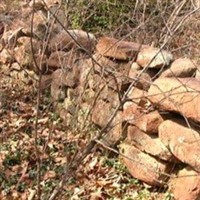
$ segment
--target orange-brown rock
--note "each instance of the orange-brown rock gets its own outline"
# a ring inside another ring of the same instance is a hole
[[[184,163],[186,163],[191,166],[197,171],[200,172],[200,146],[199,144],[200,140],[200,136],[198,132],[194,129],[186,127],[182,121],[178,121],[166,120],[159,127],[159,137],[163,143],[167,146],[176,158],[177,158]]]
[[[83,88],[87,88],[89,86],[88,81],[93,77],[94,73],[93,64],[91,59],[85,59],[78,61],[77,65],[79,66],[80,70],[80,79],[79,77],[80,86]],[[98,82],[98,80],[95,81]]]
[[[147,93],[146,91],[139,89],[136,87],[132,87],[128,93],[127,96],[127,98],[138,105],[141,103],[142,105],[144,101],[145,103],[145,100]]]
[[[188,58],[179,58],[174,61],[168,69],[161,73],[160,77],[182,77],[182,78],[186,77],[190,77],[194,76],[195,72],[197,68],[197,63],[195,61]]]
[[[97,101],[95,106],[92,111],[92,122],[102,128],[106,126],[113,114],[115,110],[112,105],[111,103],[108,103],[102,100],[98,100],[100,101]],[[104,138],[103,136],[103,141],[108,145],[112,145],[114,144],[121,138],[122,134],[122,116],[121,112],[118,112],[108,128],[108,134],[107,132]]]
[[[141,130],[148,134],[158,134],[158,129],[159,125],[163,122],[163,119],[159,112],[156,109],[155,111],[147,113],[148,114],[144,114],[139,117],[134,120],[136,121],[133,121],[133,124],[139,128]]]
[[[175,161],[174,157],[167,147],[165,147],[165,146],[157,136],[152,136],[148,135],[135,126],[129,126],[128,129],[127,139],[132,142],[130,143],[132,144],[143,152],[147,153],[158,158],[162,160],[169,161]]]
[[[130,124],[132,124],[139,118],[143,115],[142,110],[142,108],[135,103],[130,101],[128,101],[124,103],[123,108],[122,116],[123,120],[124,121]]]
[[[51,51],[62,50],[68,50],[73,48],[77,48],[81,49],[86,50],[89,52],[92,52],[95,44],[96,43],[96,39],[94,35],[90,33],[88,33],[82,30],[70,30],[67,32],[64,30],[54,36],[50,41],[49,44],[49,48]]]
[[[104,127],[107,123],[113,112],[114,111],[111,104],[106,102],[102,100],[98,100],[100,101],[97,101],[92,112],[92,121],[96,124],[101,127]]]
[[[22,45],[18,45],[14,50],[14,56],[16,60],[20,65],[36,72],[37,74],[38,72],[38,70],[34,62],[34,60],[35,59],[36,62],[39,68],[42,72],[42,73],[53,72],[48,68],[47,63],[47,57],[45,53],[40,53],[43,52],[42,48],[42,44],[41,42],[34,39],[33,42],[33,50],[31,47],[30,42],[30,38],[26,37],[24,37],[19,39],[19,43]],[[34,59],[33,60],[33,55],[34,57]]]
[[[180,170],[176,178],[172,179],[171,184],[171,189],[175,199],[178,200],[199,200],[200,198],[200,174],[195,171],[191,168],[189,167],[183,168],[185,169]]]
[[[171,63],[173,59],[173,55],[169,52],[164,50],[161,50],[157,48],[149,47],[150,48],[145,48],[140,51],[137,57],[136,63],[137,62],[141,67],[156,68],[161,68],[167,66]]]
[[[164,184],[167,179],[168,178],[164,175],[168,170],[167,164],[165,162],[159,161],[153,157],[141,151],[132,145],[127,143],[123,143],[120,145],[120,149],[122,162],[127,168],[130,173],[133,177],[138,179],[150,185],[155,186],[159,186]]]
[[[141,48],[145,47],[144,46],[137,43],[125,41],[118,40],[114,38],[107,37],[103,37],[101,38],[100,38],[96,46],[97,52],[102,55],[108,57],[109,57],[120,60],[127,60],[136,58],[137,55]]]
[[[132,83],[132,80],[135,84],[134,85],[140,89],[147,91],[149,88],[152,82],[151,77],[148,73],[141,71],[143,70],[140,70],[136,71],[129,71],[129,75],[128,76]]]
[[[148,97],[151,102],[160,108],[164,110],[177,112],[186,117],[194,120],[198,122],[200,122],[200,92],[199,94],[200,88],[200,81],[194,78],[178,78],[180,79],[172,78],[159,78],[152,84],[148,92]]]

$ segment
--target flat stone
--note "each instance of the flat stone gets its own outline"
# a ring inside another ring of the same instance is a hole
[[[162,117],[159,113],[159,112],[155,110],[155,111],[147,113],[142,115],[133,122],[134,125],[138,127],[141,131],[143,131],[148,134],[152,135],[153,133],[153,135],[158,134],[158,129],[159,125],[163,122],[163,118]]]
[[[128,101],[124,103],[123,107],[123,111],[122,115],[123,121],[128,123],[130,124],[134,124],[136,120],[142,116],[143,115],[142,111],[143,109],[135,103],[131,101]]]
[[[149,47],[150,48],[145,48],[140,51],[137,57],[136,63],[137,62],[141,67],[146,68],[144,67],[153,68],[160,68],[168,66],[172,61],[173,60],[173,56],[170,52],[163,50],[161,50],[157,48]]]
[[[185,123],[179,120],[174,121],[170,120],[165,120],[159,127],[159,137],[165,146],[167,146],[170,150],[174,156],[184,163],[186,163],[192,167],[197,171],[200,172],[200,144],[199,146],[200,137],[199,132],[192,128],[188,128]]]
[[[157,106],[161,109],[168,111],[172,111],[177,112],[186,117],[195,121],[200,122],[200,92],[199,94],[200,88],[200,80],[198,80],[194,78],[178,78],[180,79],[172,78],[159,78],[152,84],[148,92],[148,98],[153,104]]]
[[[120,157],[122,161],[122,162],[127,168],[130,173],[133,177],[138,179],[152,186],[161,186],[165,184],[167,180],[167,176],[164,174],[167,173],[168,169],[167,163],[160,161],[149,155],[141,151],[132,145],[127,143],[123,143],[121,144],[120,145],[120,153],[121,153]]]
[[[129,60],[135,58],[137,55],[139,50],[145,46],[144,44],[144,46],[137,43],[125,41],[118,40],[114,38],[107,37],[104,37],[100,38],[96,46],[96,49],[98,53],[104,56],[109,57],[120,60]]]
[[[162,160],[169,161],[175,161],[175,159],[171,152],[165,146],[157,136],[151,136],[145,133],[135,126],[129,126],[128,128],[128,132],[127,139],[132,142],[130,143],[132,144],[143,152],[147,153],[158,158]]]
[[[96,39],[94,35],[92,33],[88,33],[82,30],[68,30],[68,33],[64,30],[54,36],[50,41],[49,44],[49,48],[51,51],[62,50],[68,50],[74,48],[80,48],[87,51],[92,52],[94,48],[95,42],[96,44]],[[75,39],[77,42],[77,43],[73,40]]]
[[[161,73],[160,77],[179,77],[183,78],[186,77],[190,77],[194,76],[195,72],[197,69],[197,63],[195,61],[188,58],[179,58],[174,61],[168,69]]]

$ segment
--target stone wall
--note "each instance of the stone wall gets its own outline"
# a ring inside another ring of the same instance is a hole
[[[78,30],[59,31],[56,27],[45,49],[43,41],[37,38],[33,38],[33,52],[30,47],[29,29],[18,29],[10,35],[5,33],[4,39],[13,53],[12,57],[5,49],[1,51],[0,62],[4,64],[17,62],[20,66],[33,71],[37,74],[42,73],[42,79],[41,86],[43,90],[50,87],[52,99],[55,110],[69,126],[76,122],[83,127],[87,123],[92,123],[99,129],[106,127],[107,132],[102,140],[107,146],[114,146],[122,141],[119,146],[120,158],[133,177],[137,178],[151,186],[169,186],[177,199],[184,200],[200,199],[200,147],[199,143],[200,101],[200,89],[199,70],[197,62],[188,58],[176,58],[168,51],[150,46],[108,37],[96,38],[93,34]],[[38,66],[33,64],[33,54]],[[39,32],[39,24],[34,33]]]
[[[100,128],[104,128],[109,121],[110,117],[115,116],[110,125],[110,129],[104,137],[104,144],[113,146],[121,140],[124,141],[120,144],[121,160],[128,169],[132,176],[152,186],[164,186],[168,185],[174,193],[176,199],[196,199],[200,198],[200,180],[199,176],[200,170],[200,138],[198,125],[200,121],[200,93],[199,95],[200,82],[198,78],[198,66],[196,62],[188,58],[182,58],[174,59],[171,53],[162,49],[125,41],[119,41],[113,38],[105,37],[98,39],[97,44],[92,53],[90,58],[80,59],[70,66],[70,71],[66,71],[57,66],[58,69],[52,74],[51,91],[52,96],[55,101],[59,100],[59,95],[63,92],[61,88],[65,88],[67,95],[63,97],[63,104],[58,108],[62,118],[67,119],[69,124],[71,119],[75,115],[77,104],[80,110],[91,111],[91,121]],[[56,55],[63,55],[63,51],[58,51]]]

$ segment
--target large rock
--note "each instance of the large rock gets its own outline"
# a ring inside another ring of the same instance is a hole
[[[160,108],[164,110],[177,112],[186,117],[194,120],[198,122],[200,122],[200,105],[199,107],[200,99],[200,81],[194,78],[182,78],[178,79],[174,78],[159,78],[152,84],[148,92],[148,97],[151,102]]]
[[[139,88],[133,87],[132,87],[128,93],[127,96],[127,100],[123,105],[123,120],[129,123],[130,124],[135,124],[135,121],[144,115],[144,108],[147,103],[148,105],[148,102],[146,98],[146,91],[138,89]]]
[[[197,68],[197,63],[195,61],[188,58],[180,58],[176,60],[171,64],[171,65],[169,69],[165,70],[160,76],[161,77],[182,77],[182,78],[186,77],[190,77],[194,76],[195,72]]]
[[[190,167],[186,167],[180,171],[175,179],[172,179],[171,185],[172,189],[172,191],[176,200],[199,200],[200,198],[200,174],[195,171],[191,168]]]
[[[126,143],[122,143],[120,146],[121,157],[122,161],[125,165],[133,177],[138,179],[150,185],[155,186],[160,186],[166,183],[167,178],[164,174],[168,171],[168,167],[166,163],[164,162],[159,161],[153,157],[149,155],[144,153],[132,145]]]
[[[168,147],[175,157],[176,157],[181,161],[188,164],[193,167],[196,171],[200,172],[200,147],[199,143],[200,141],[200,137],[199,133],[195,130],[191,128],[187,128],[181,121],[177,121],[167,120],[160,125],[159,130],[159,136],[162,142]]]
[[[137,43],[125,41],[123,41],[108,37],[104,37],[100,38],[96,46],[97,52],[102,55],[108,57],[114,58],[120,60],[127,60],[135,58],[137,56],[138,52],[140,49],[145,47],[145,45],[141,45]]]
[[[96,39],[94,35],[81,30],[68,30],[68,34],[65,30],[63,30],[52,38],[49,43],[49,48],[51,51],[62,50],[68,50],[75,47],[78,48],[89,51],[89,52],[93,51],[95,43],[96,43]],[[77,42],[77,43],[74,41],[75,39]]]
[[[104,128],[107,124],[114,113],[115,111],[115,109],[111,103],[106,102],[102,100],[98,100],[95,105],[92,111],[92,122],[99,126],[100,128]],[[108,128],[108,133],[103,137],[103,141],[109,146],[115,144],[121,137],[123,133],[122,132],[122,113],[119,111],[116,115],[115,117]]]
[[[141,115],[140,117],[135,119],[135,121],[133,121],[133,124],[139,128],[141,130],[148,134],[158,134],[158,129],[159,125],[163,122],[163,118],[162,117],[159,113],[158,111],[152,111],[154,112],[150,112],[146,114]]]
[[[165,146],[158,137],[148,135],[143,132],[138,128],[135,126],[129,126],[128,129],[128,140],[130,140],[132,144],[143,152],[147,153],[158,158],[162,160],[169,161],[174,161],[175,159],[171,152]]]
[[[137,62],[141,67],[156,68],[161,68],[167,66],[171,63],[173,59],[173,55],[170,52],[156,48],[148,47],[150,48],[145,48],[140,51],[137,57],[136,63]]]
[[[106,126],[107,123],[112,114],[113,114],[114,110],[111,103],[106,102],[102,100],[98,100],[95,105],[92,112],[92,121],[97,125],[100,127],[102,127]]]

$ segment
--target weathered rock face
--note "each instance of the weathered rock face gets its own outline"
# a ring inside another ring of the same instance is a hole
[[[113,112],[113,109],[111,104],[106,102],[102,100],[101,100],[97,102],[93,110],[92,117],[92,121],[96,124],[101,127],[104,127],[107,123]]]
[[[189,77],[194,76],[195,72],[197,68],[197,63],[193,60],[186,58],[180,58],[176,60],[171,64],[171,65],[169,69],[165,70],[160,76],[161,77]]]
[[[158,137],[148,135],[143,132],[138,128],[135,126],[129,126],[128,129],[128,134],[127,138],[131,141],[131,145],[132,144],[143,152],[144,152],[151,155],[156,157],[162,160],[169,161],[175,161],[175,159],[171,152],[165,146]]]
[[[120,152],[124,155],[122,156],[121,157],[122,161],[128,169],[132,176],[147,183],[148,184],[154,186],[159,186],[164,184],[167,179],[167,177],[163,174],[167,172],[167,164],[164,162],[159,161],[149,155],[144,153],[132,145],[124,143],[120,145]]]
[[[123,121],[126,122],[130,124],[134,124],[135,120],[139,118],[143,115],[142,110],[144,110],[135,103],[130,101],[129,101],[125,103],[124,102],[123,108],[123,112],[122,117],[123,115]]]
[[[175,157],[176,157],[181,161],[188,164],[193,167],[196,171],[200,172],[200,144],[199,146],[200,137],[199,133],[193,129],[188,128],[185,126],[183,124],[180,120],[178,124],[176,121],[169,120],[166,120],[160,125],[159,130],[159,136],[162,142],[168,147]]]
[[[142,102],[140,101],[145,101],[145,98],[147,94],[147,92],[143,90],[141,90],[135,87],[132,87],[128,93],[127,96],[127,98],[133,102],[138,105]]]
[[[137,58],[136,62],[142,67],[155,68],[159,68],[164,67],[170,64],[170,61],[171,63],[173,59],[173,55],[169,52],[164,50],[160,50],[156,48],[148,47],[150,48],[145,48],[140,51],[137,57]]]
[[[63,30],[52,38],[49,43],[49,48],[51,51],[62,50],[68,50],[74,48],[80,48],[84,50],[84,49],[90,52],[92,52],[94,48],[95,42],[96,44],[96,39],[94,35],[90,33],[85,32],[81,30],[69,30],[68,33],[64,30]],[[72,37],[76,40],[78,44],[76,44]],[[80,47],[78,45],[79,43]]]
[[[102,100],[99,100],[94,107],[93,111],[92,112],[92,120],[94,123],[102,128],[104,128],[107,124],[114,113],[115,109],[113,107],[111,103],[108,103]],[[121,137],[123,133],[122,132],[122,113],[120,112],[118,112],[115,117],[110,126],[109,131],[104,138],[103,137],[105,143],[110,146],[111,145],[115,144]]]
[[[148,92],[148,97],[151,102],[156,105],[160,108],[169,111],[173,111],[177,112],[186,117],[194,120],[198,122],[200,122],[200,105],[199,107],[200,99],[200,81],[194,78],[182,78],[178,79],[174,78],[159,78],[152,84]]]
[[[191,168],[189,167],[187,167],[178,172],[177,178],[173,179],[172,178],[171,188],[172,186],[172,191],[176,200],[199,200],[200,198],[200,174],[195,171]]]
[[[121,60],[127,60],[135,58],[137,56],[138,52],[140,49],[146,47],[137,43],[132,42],[122,41],[112,38],[107,37],[103,37],[99,39],[99,40],[96,47],[98,53],[106,57],[109,57]]]
[[[158,134],[158,128],[160,124],[164,121],[162,117],[159,113],[158,111],[152,111],[154,112],[149,112],[151,113],[141,115],[140,117],[135,119],[135,121],[133,121],[133,124],[139,128],[141,130],[148,134],[155,134],[153,135]]]
[[[129,73],[129,78],[135,83],[134,85],[140,89],[147,91],[148,91],[148,90],[150,86],[152,81],[151,82],[151,78],[149,74],[141,71],[140,69],[139,71],[137,71]]]

